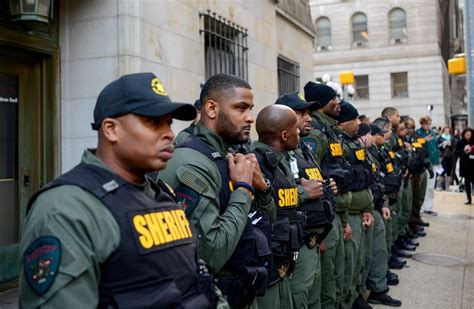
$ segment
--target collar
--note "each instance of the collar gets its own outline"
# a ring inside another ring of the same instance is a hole
[[[210,130],[202,124],[198,123],[195,128],[195,135],[203,140],[208,143],[211,147],[217,151],[225,158],[226,156],[229,145],[226,144],[222,138],[214,132]]]

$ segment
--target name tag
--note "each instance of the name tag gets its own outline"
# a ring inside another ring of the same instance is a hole
[[[323,179],[321,173],[319,169],[315,167],[316,168],[307,168],[306,167],[305,172],[308,177],[308,179],[312,180],[313,179],[317,179],[323,181]]]
[[[297,188],[287,188],[283,189],[283,188],[278,190],[278,199],[279,197],[278,203],[279,207],[283,208],[290,207],[296,207],[298,204],[298,192]]]
[[[145,254],[154,251],[174,246],[192,241],[192,233],[189,222],[187,219],[183,209],[176,209],[172,210],[159,211],[147,213],[134,214],[128,215],[131,219],[131,225],[137,241],[140,254]]]
[[[397,140],[398,142],[398,144],[401,148],[403,145],[403,141],[399,138]]]
[[[355,152],[356,156],[359,161],[365,161],[365,151],[364,149],[360,149],[356,151]]]
[[[340,143],[332,143],[328,146],[330,146],[331,154],[334,157],[338,157],[342,156],[342,147]]]
[[[392,173],[393,171],[393,167],[392,163],[388,163],[386,166],[387,170],[388,173]]]

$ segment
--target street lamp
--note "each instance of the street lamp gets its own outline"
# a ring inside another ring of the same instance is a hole
[[[34,21],[38,22],[49,23],[52,15],[53,0],[9,0],[10,4],[11,18],[12,21]]]

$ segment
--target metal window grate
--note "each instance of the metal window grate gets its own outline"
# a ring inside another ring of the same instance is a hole
[[[283,56],[279,55],[277,59],[278,75],[278,84],[279,96],[290,92],[299,91],[300,76],[299,73],[299,63],[293,61]]]
[[[199,32],[204,34],[205,54],[205,73],[206,79],[218,73],[224,73],[236,75],[246,80],[248,77],[248,66],[247,29],[242,27],[210,10],[207,10],[207,13],[200,13],[199,15],[202,20],[202,27]]]

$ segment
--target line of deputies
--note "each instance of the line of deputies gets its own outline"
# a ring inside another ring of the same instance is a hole
[[[143,126],[154,127],[154,132],[166,132],[156,138],[169,138],[171,118],[190,120],[194,115],[187,106],[171,102],[164,87],[152,73],[125,75],[102,90],[96,105],[93,128],[99,131],[99,148],[85,151],[81,164],[45,187],[31,200],[21,246],[23,271],[20,283],[20,302],[27,306],[52,305],[66,302],[103,307],[176,307],[203,308],[207,307],[316,308],[330,304],[335,307],[350,307],[358,297],[361,270],[362,230],[373,223],[374,199],[371,188],[377,169],[356,137],[359,128],[358,111],[349,103],[340,103],[332,87],[310,82],[306,85],[304,94],[293,93],[280,97],[275,104],[264,108],[257,116],[256,127],[260,139],[249,144],[253,95],[250,85],[236,76],[221,74],[210,77],[201,90],[201,119],[174,148],[167,143],[157,156],[166,164],[145,166],[146,151],[139,152],[137,145],[150,149],[154,140],[145,130],[135,132],[138,124],[122,127],[117,123],[129,118]],[[74,234],[83,229],[94,238]],[[61,220],[50,220],[56,212],[62,213]],[[84,289],[90,292],[88,298],[78,296]],[[161,171],[157,177],[143,174],[154,171]],[[81,225],[83,217],[94,218]],[[335,243],[348,243],[345,249]],[[87,212],[77,211],[86,206]],[[74,212],[74,219],[66,216]],[[320,248],[326,252],[321,258]]]

